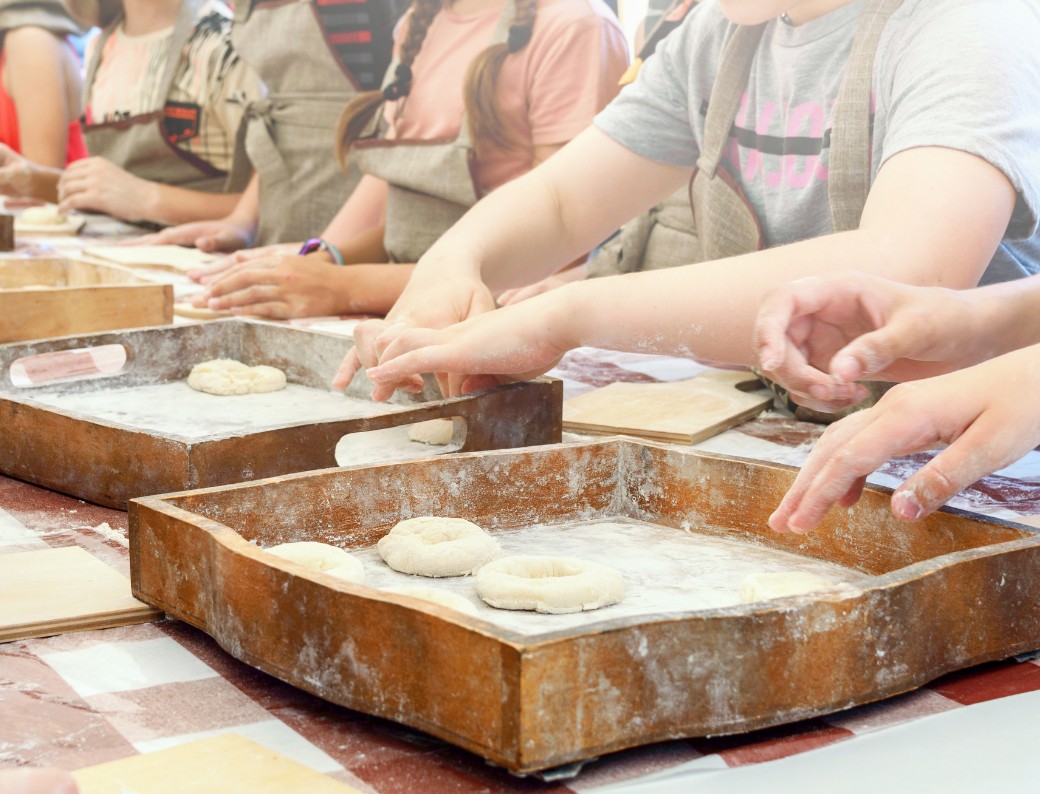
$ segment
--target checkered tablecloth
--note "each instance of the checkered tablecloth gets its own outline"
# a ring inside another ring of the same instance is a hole
[[[326,703],[233,659],[203,633],[175,620],[0,644],[0,765],[43,765],[75,769],[226,731],[236,731],[365,792],[576,791],[624,790],[689,791],[720,781],[731,791],[744,791],[738,770],[772,761],[801,759],[809,770],[826,768],[825,756],[808,750],[863,747],[864,758],[875,736],[979,704],[987,704],[986,721],[1011,716],[1016,697],[1040,691],[1040,666],[1032,659],[988,664],[945,677],[917,691],[879,703],[796,724],[734,737],[678,740],[622,752],[586,765],[576,778],[551,784],[518,779],[478,758],[411,729]],[[0,476],[0,554],[78,544],[126,576],[129,571],[126,515]],[[772,412],[698,446],[708,450],[794,464],[802,461],[821,429]],[[564,377],[569,395],[614,380],[671,380],[691,377],[701,369],[689,362],[579,349],[565,360],[555,374]],[[1034,452],[1020,463],[984,480],[957,498],[956,506],[998,516],[1030,519],[1040,514],[1040,455]],[[927,455],[891,461],[872,479],[891,486],[921,464]],[[1013,773],[1030,774],[1035,753],[1022,753]],[[973,747],[953,748],[967,758]]]

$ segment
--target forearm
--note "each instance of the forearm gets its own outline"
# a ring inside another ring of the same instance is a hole
[[[222,218],[233,212],[241,194],[237,193],[208,193],[152,182],[150,186],[150,194],[144,202],[142,217],[127,220],[144,220],[169,225]]]
[[[526,175],[499,188],[476,205],[430,249],[419,264],[416,277],[467,277],[481,279],[492,292],[530,284],[559,271],[563,266],[583,256],[634,216],[657,203],[689,178],[688,170],[643,159],[592,127]]]
[[[977,333],[986,335],[993,343],[992,356],[1000,355],[1024,347],[1040,343],[1040,276],[1034,276],[1026,279],[991,285],[975,290],[971,294],[980,328]]]
[[[737,257],[669,269],[592,280],[563,287],[557,291],[562,344],[567,347],[585,345],[638,352],[676,355],[746,365],[757,363],[752,334],[758,307],[765,294],[777,284],[805,277],[847,270],[860,270],[907,283],[965,288],[978,278],[978,270],[967,261],[955,266],[938,255],[925,258],[901,246],[893,246],[889,236],[864,229],[829,235]],[[552,301],[555,292],[545,297]]]
[[[336,314],[385,314],[393,305],[402,292],[412,273],[414,266],[403,264],[356,264],[337,268],[332,272],[331,287],[337,296],[336,307]]]
[[[322,232],[322,237],[342,248],[347,246],[356,237],[370,231],[376,227],[381,229],[384,221],[388,188],[387,184],[381,180],[365,174],[348,199]]]
[[[254,172],[249,182],[233,207],[226,219],[230,222],[242,226],[247,226],[255,230],[259,220],[259,176]]]

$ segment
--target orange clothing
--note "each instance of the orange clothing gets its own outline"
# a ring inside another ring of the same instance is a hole
[[[505,58],[498,80],[498,95],[506,124],[523,140],[534,146],[563,144],[577,135],[618,92],[618,82],[628,65],[628,47],[615,17],[601,0],[539,0],[531,39],[527,46]],[[414,140],[454,139],[458,134],[464,110],[463,97],[464,76],[472,60],[488,46],[502,13],[499,9],[463,18],[447,7],[435,16],[412,66],[414,78],[410,93],[405,99],[387,103],[388,138]],[[495,151],[484,155],[476,167],[476,182],[485,193],[529,171],[533,165],[531,151]],[[398,47],[406,34],[409,15],[398,26],[395,37]]]
[[[6,67],[6,53],[0,50],[0,141],[20,153],[21,151],[17,111],[13,100],[4,87],[3,80],[4,71]],[[69,125],[68,139],[66,157],[66,165],[76,160],[84,158],[88,155],[86,146],[78,120],[73,120]]]

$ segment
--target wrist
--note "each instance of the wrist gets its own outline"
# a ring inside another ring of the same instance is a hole
[[[566,284],[531,300],[544,300],[547,314],[545,326],[548,330],[551,345],[562,353],[586,344],[584,337],[586,331],[582,323],[582,317],[588,316],[583,305],[586,289],[582,289],[583,282]]]
[[[338,247],[324,238],[311,238],[303,243],[299,251],[300,255],[316,254],[321,251],[331,263],[341,266],[344,265],[344,259]]]

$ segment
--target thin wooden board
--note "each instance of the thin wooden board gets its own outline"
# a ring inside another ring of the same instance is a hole
[[[153,752],[130,757],[82,769],[73,773],[82,794],[181,794],[219,792],[223,794],[282,794],[286,792],[306,792],[310,794],[357,794],[358,790],[337,781],[260,744],[233,733],[227,733]]]
[[[0,642],[153,621],[161,618],[164,613],[139,601],[130,594],[130,581],[81,548],[76,546],[0,555]]]
[[[757,382],[753,374],[746,371],[718,371],[704,374],[689,380],[667,383],[615,383],[564,402],[564,431],[592,434],[620,434],[676,443],[698,443],[757,415],[772,403],[772,395],[765,390],[743,391],[739,386]]]
[[[161,268],[184,273],[203,267],[215,261],[215,256],[196,249],[173,245],[129,246],[93,246],[83,249],[85,255],[131,267]]]

